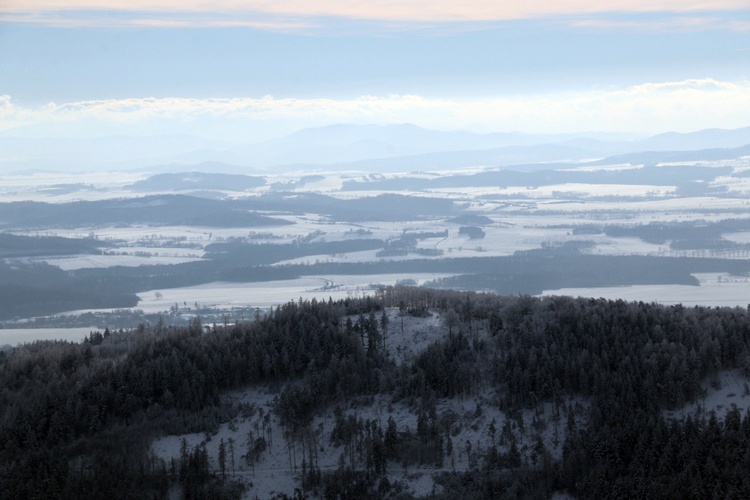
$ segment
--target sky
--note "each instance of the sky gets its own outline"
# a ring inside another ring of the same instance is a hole
[[[0,135],[91,138],[107,135],[189,134],[214,139],[252,142],[286,134],[301,128],[338,123],[376,124],[411,123],[431,129],[547,133],[598,131],[644,134],[712,128],[736,128],[750,125],[750,4],[748,0],[462,0],[407,0],[403,1],[317,0],[0,0]]]

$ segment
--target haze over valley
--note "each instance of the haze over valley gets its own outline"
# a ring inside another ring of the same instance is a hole
[[[748,300],[745,262],[748,248],[748,187],[750,129],[710,130],[606,142],[583,135],[568,137],[430,131],[411,125],[388,126],[339,125],[301,131],[273,142],[282,164],[231,165],[216,161],[188,164],[175,163],[106,172],[23,171],[2,175],[4,259],[10,277],[4,286],[6,299],[2,320],[9,326],[127,326],[127,321],[154,322],[160,316],[185,322],[199,310],[220,318],[239,306],[233,317],[301,297],[344,297],[370,293],[379,286],[410,283],[457,289],[533,295],[562,293],[596,297],[640,297],[665,303],[744,306]],[[304,151],[317,151],[317,164],[294,165],[286,161]],[[391,157],[366,157],[374,144]],[[69,295],[69,288],[92,291],[91,297]],[[128,316],[113,323],[105,319],[114,311]],[[514,138],[521,143],[489,149]],[[614,154],[602,157],[602,148]]]

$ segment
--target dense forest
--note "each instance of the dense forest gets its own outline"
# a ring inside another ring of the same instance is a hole
[[[198,318],[187,327],[144,326],[125,331],[92,332],[82,343],[34,342],[0,352],[0,489],[4,498],[163,498],[177,486],[185,498],[238,498],[253,489],[225,474],[226,457],[209,457],[205,448],[184,446],[176,460],[166,461],[154,455],[149,443],[159,435],[204,432],[208,435],[247,408],[227,401],[222,395],[233,389],[264,385],[276,390],[273,417],[284,427],[285,438],[303,447],[299,498],[409,498],[387,480],[387,470],[410,464],[431,464],[440,468],[431,498],[546,498],[556,491],[565,491],[577,498],[748,498],[750,494],[750,415],[734,409],[719,415],[711,411],[680,418],[665,417],[665,410],[678,408],[705,395],[702,383],[726,369],[738,369],[750,376],[750,314],[744,309],[685,307],[557,297],[502,296],[389,286],[371,297],[325,302],[292,302],[235,324],[206,325]],[[492,405],[508,417],[502,426],[488,428],[493,443],[481,449],[468,449],[469,467],[446,469],[459,449],[451,440],[456,422],[437,403],[490,390],[496,395]],[[416,429],[398,428],[393,421],[368,420],[337,410],[334,431],[328,436],[316,435],[311,424],[317,413],[362,397],[383,397],[411,408],[418,415]],[[433,341],[412,359],[400,360],[389,346],[399,317],[440,316]],[[551,404],[555,421],[565,422],[561,455],[555,458],[537,432],[546,424],[536,417],[530,429],[518,415]],[[337,470],[320,470],[312,438],[349,450]],[[265,434],[247,445],[245,460],[260,460],[267,444]],[[575,419],[571,396],[587,402],[585,420]],[[523,436],[537,436],[534,450],[519,451]]]

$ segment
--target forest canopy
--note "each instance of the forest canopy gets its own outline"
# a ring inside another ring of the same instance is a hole
[[[204,325],[198,318],[188,327],[145,326],[119,332],[93,332],[81,343],[35,342],[0,352],[0,489],[10,498],[162,498],[177,484],[188,498],[238,498],[247,486],[231,481],[201,447],[183,450],[178,460],[168,463],[153,454],[149,442],[159,435],[214,431],[242,410],[222,398],[228,390],[264,384],[278,391],[273,417],[295,439],[303,439],[316,413],[362,396],[381,396],[410,406],[418,416],[417,429],[404,430],[385,420],[369,422],[339,414],[334,434],[325,438],[338,447],[361,441],[363,448],[352,447],[348,464],[335,471],[317,469],[313,455],[303,470],[301,496],[342,498],[353,492],[364,498],[394,498],[400,493],[382,486],[388,468],[403,463],[447,464],[454,457],[448,446],[455,419],[436,409],[436,402],[466,397],[491,388],[496,409],[509,417],[507,428],[492,428],[492,445],[472,450],[469,469],[436,474],[437,498],[547,497],[556,490],[581,498],[706,498],[747,498],[750,493],[746,454],[750,440],[750,416],[733,409],[721,415],[711,412],[669,419],[663,411],[679,408],[704,396],[703,382],[730,368],[750,376],[750,316],[745,309],[670,306],[617,301],[555,297],[503,296],[387,286],[371,297],[338,301],[290,302],[247,321],[224,325]],[[399,360],[388,346],[399,317],[439,316],[433,342],[411,359]],[[562,456],[555,458],[541,439],[534,450],[520,450],[523,436],[532,437],[545,423],[537,420],[529,430],[512,417],[548,403],[560,417]],[[571,396],[587,402],[586,419],[572,418]],[[255,440],[247,452],[262,457],[265,444]]]

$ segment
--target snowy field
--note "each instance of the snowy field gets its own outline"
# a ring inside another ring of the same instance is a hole
[[[138,294],[141,302],[134,308],[149,313],[166,312],[174,304],[193,306],[196,302],[201,307],[214,307],[228,310],[234,307],[252,307],[265,309],[294,300],[338,300],[372,294],[379,285],[394,285],[403,280],[413,280],[418,286],[430,280],[452,276],[448,274],[431,273],[406,275],[357,275],[349,276],[307,277],[291,280],[254,283],[230,283],[218,282],[190,287],[152,290]],[[750,303],[750,278],[733,276],[723,273],[715,274],[699,273],[693,275],[700,281],[700,286],[677,285],[648,285],[617,287],[585,288],[568,288],[544,291],[542,296],[558,295],[638,301],[668,305],[681,304],[685,306],[737,307],[746,308]],[[0,345],[14,345],[26,342],[55,339],[79,342],[92,331],[100,330],[95,327],[82,328],[0,329]],[[408,325],[409,329],[418,334],[407,347],[410,352],[415,345],[421,345],[418,325]],[[69,314],[81,314],[90,310],[70,311]]]
[[[199,260],[202,252],[186,251],[184,256],[174,255],[164,255],[161,249],[155,251],[156,254],[140,255],[135,255],[125,251],[123,254],[113,255],[109,254],[99,255],[82,255],[70,257],[48,257],[41,259],[32,259],[42,261],[66,271],[88,268],[106,268],[116,266],[135,267],[143,265],[162,265],[177,264]]]
[[[461,196],[467,193],[477,196],[497,195],[506,196],[522,195],[531,198],[553,198],[561,195],[590,196],[616,196],[627,197],[660,196],[671,194],[677,189],[673,186],[635,185],[603,184],[566,183],[564,184],[550,185],[532,188],[523,186],[516,186],[504,188],[493,187],[471,188],[458,190],[450,188],[430,190],[431,193],[442,194],[452,196]]]
[[[700,286],[678,285],[645,285],[614,287],[582,288],[566,288],[545,291],[540,295],[545,296],[557,295],[579,297],[603,298],[612,300],[621,299],[627,301],[641,301],[647,303],[653,302],[666,305],[681,304],[685,306],[746,307],[750,304],[750,278],[742,276],[732,276],[725,273],[710,274],[706,273],[697,273],[693,275],[699,280]]]
[[[149,242],[154,245],[164,242],[179,241],[187,245],[192,245],[201,247],[214,242],[233,237],[245,237],[254,234],[252,230],[245,228],[222,228],[191,226],[158,226],[133,225],[124,227],[84,227],[71,229],[59,228],[43,230],[19,231],[13,231],[14,234],[22,234],[32,236],[57,236],[71,238],[94,238],[101,241],[105,244],[117,244],[121,242],[127,242],[134,245],[138,242]],[[288,231],[290,226],[285,226]],[[152,246],[150,250],[155,250]],[[264,227],[263,231],[267,232]]]
[[[204,258],[206,245],[240,237],[250,242],[288,244],[294,241],[331,242],[358,238],[395,239],[411,232],[447,232],[449,236],[419,240],[417,248],[440,252],[440,258],[509,256],[516,252],[575,241],[591,241],[595,246],[587,251],[601,255],[685,256],[685,252],[671,251],[668,241],[662,245],[648,243],[636,238],[614,238],[603,234],[572,234],[575,226],[616,224],[629,225],[659,222],[713,221],[750,217],[750,201],[742,192],[749,179],[728,177],[715,181],[730,188],[730,195],[719,197],[703,196],[677,197],[672,186],[591,184],[566,184],[533,187],[495,186],[432,190],[412,193],[422,196],[451,198],[463,212],[490,218],[491,222],[483,226],[484,238],[470,240],[448,216],[402,222],[369,221],[354,223],[336,222],[323,214],[268,214],[293,224],[258,228],[229,228],[174,226],[88,227],[21,231],[17,234],[91,238],[101,241],[103,254],[34,258],[65,270],[184,263]],[[300,298],[322,300],[346,298],[370,293],[376,285],[392,285],[408,278],[419,284],[448,274],[417,275],[335,276],[311,276],[295,280],[258,283],[212,283],[177,289],[155,289],[140,293],[137,308],[153,314],[168,311],[174,304],[217,308],[248,307],[265,308]],[[128,191],[127,185],[149,177],[152,173],[142,172],[0,174],[0,202],[30,200],[58,203],[73,201],[142,196],[147,193]],[[565,288],[544,291],[544,295],[568,295],[690,305],[746,307],[750,300],[750,286],[746,278],[717,274],[698,275],[701,286],[659,285],[595,288]],[[369,179],[361,172],[308,172],[263,173],[267,185],[241,192],[224,192],[225,197],[257,196],[279,188],[299,193],[317,193],[344,199],[382,195],[385,191],[340,191],[344,181]],[[376,250],[304,256],[278,264],[311,264],[317,262],[359,263],[381,260]],[[451,171],[385,174],[382,178],[414,177],[433,178],[454,174],[471,175],[488,169],[477,167]],[[723,235],[730,241],[750,245],[750,231]],[[714,251],[711,257],[748,258],[747,251],[724,255]],[[598,170],[634,168],[631,164],[584,168]],[[413,252],[405,256],[382,258],[387,260],[424,258]],[[728,164],[738,170],[747,169],[749,164],[738,161]],[[310,174],[322,175],[310,182],[297,182]]]
[[[236,283],[216,282],[190,287],[154,290],[138,294],[140,301],[136,308],[148,313],[157,313],[167,310],[174,303],[191,305],[196,302],[201,306],[228,309],[234,307],[247,307],[266,308],[301,299],[306,300],[338,300],[371,294],[380,286],[395,285],[400,281],[411,279],[418,285],[434,279],[452,276],[451,274],[429,273],[406,274],[313,276],[296,279],[253,283]],[[157,291],[162,295],[157,298]]]
[[[101,330],[95,327],[82,327],[78,328],[44,328],[22,329],[0,329],[0,347],[5,346],[15,346],[19,344],[28,343],[40,340],[60,340],[74,342],[80,342],[92,332]]]

